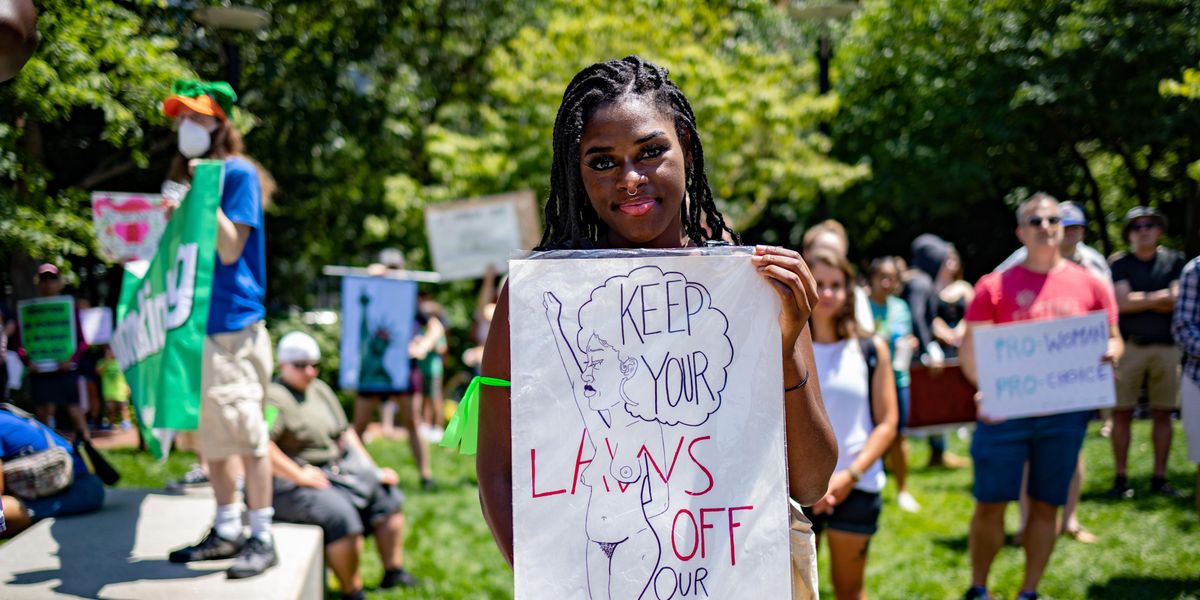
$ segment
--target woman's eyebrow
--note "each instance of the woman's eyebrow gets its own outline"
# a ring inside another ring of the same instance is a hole
[[[666,134],[660,130],[656,130],[636,140],[634,144],[641,144],[649,141],[657,137],[663,136]]]
[[[657,130],[635,140],[634,144],[636,145],[645,143],[658,137],[665,136],[665,131]],[[609,146],[595,146],[587,149],[584,153],[585,156],[600,153],[607,153],[613,151],[613,147]]]

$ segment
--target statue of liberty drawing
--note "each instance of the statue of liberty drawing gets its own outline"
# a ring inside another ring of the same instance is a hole
[[[391,374],[387,371],[384,361],[384,357],[391,343],[391,334],[385,323],[378,324],[372,333],[368,318],[368,310],[371,299],[364,289],[359,298],[361,308],[359,342],[359,355],[360,359],[358,380],[360,389],[390,389],[394,388]]]

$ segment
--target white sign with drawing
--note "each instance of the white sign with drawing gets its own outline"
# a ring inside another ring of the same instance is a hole
[[[1107,349],[1110,329],[1105,312],[1099,311],[1082,316],[979,327],[974,330],[975,351],[981,397],[980,413],[991,418],[1014,418],[1112,407],[1116,404],[1112,364],[1100,362]]]
[[[790,598],[789,533],[778,297],[752,266],[748,250],[723,248],[604,258],[591,251],[541,253],[509,264],[512,370],[512,448],[516,598],[569,599]]]

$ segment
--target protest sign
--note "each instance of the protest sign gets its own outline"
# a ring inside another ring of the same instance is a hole
[[[84,341],[89,345],[106,344],[110,342],[113,330],[113,313],[110,307],[95,307],[80,311],[80,325]]]
[[[342,279],[342,335],[340,347],[339,383],[342,388],[364,392],[402,392],[410,389],[410,373],[408,347],[414,333],[417,299],[417,282],[378,277],[363,277],[347,276]]]
[[[91,198],[94,227],[102,254],[111,261],[121,263],[137,260],[149,260],[153,255],[167,223],[159,195],[149,194],[106,192],[93,192]]]
[[[426,205],[425,220],[434,268],[446,280],[477,278],[483,276],[489,264],[499,271],[504,271],[510,254],[516,250],[532,248],[540,239],[539,221],[536,200],[532,191],[524,191],[445,203]]]
[[[74,354],[77,348],[75,306],[73,297],[67,296],[54,296],[24,300],[18,303],[18,320],[20,328],[21,344],[32,364],[44,370],[57,367],[58,363],[69,360]]]
[[[224,168],[223,161],[203,161],[196,166],[190,191],[166,227],[151,261],[130,263],[125,270],[117,313],[117,326],[112,339],[113,350],[129,384],[142,433],[151,452],[161,458],[164,450],[150,430],[196,430],[199,414],[203,349],[206,333],[216,248],[217,209],[220,205]]]
[[[747,250],[727,248],[633,254],[627,258],[607,258],[612,252],[542,252],[510,263],[513,501],[516,598],[790,598],[789,537],[778,298],[753,267]]]
[[[1115,406],[1115,393],[1112,364],[1100,362],[1107,349],[1110,329],[1105,312],[1099,311],[1082,316],[980,327],[975,329],[975,353],[981,397],[980,413],[991,418],[1009,418],[1070,412]]]

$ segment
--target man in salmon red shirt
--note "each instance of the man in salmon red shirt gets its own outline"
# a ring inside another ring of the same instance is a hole
[[[1091,410],[995,421],[980,418],[972,444],[975,474],[973,493],[977,502],[969,533],[969,550],[972,566],[972,583],[964,598],[990,600],[986,585],[991,564],[1004,542],[1004,513],[1008,503],[1020,497],[1024,467],[1028,461],[1028,489],[1030,512],[1024,536],[1026,559],[1025,577],[1017,600],[1033,600],[1058,535],[1057,522],[1058,510],[1066,501]],[[968,324],[961,353],[963,370],[973,382],[977,375],[972,331],[978,326],[1078,316],[1103,309],[1107,314],[1110,327],[1108,348],[1101,360],[1115,363],[1124,348],[1117,326],[1117,307],[1111,288],[1084,268],[1064,259],[1058,249],[1064,233],[1057,200],[1039,192],[1018,207],[1016,235],[1028,252],[1024,262],[1004,272],[990,273],[977,282],[975,297],[964,316]]]

